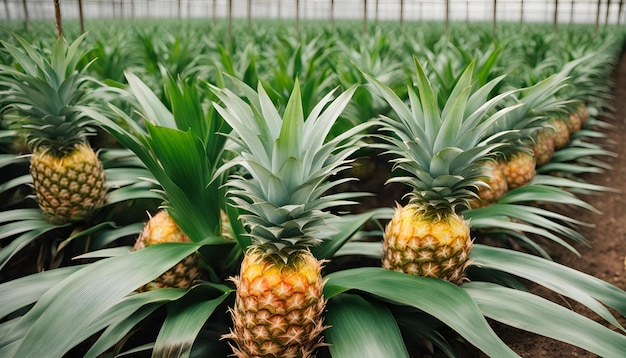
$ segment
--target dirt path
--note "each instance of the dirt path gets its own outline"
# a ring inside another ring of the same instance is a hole
[[[584,196],[582,199],[601,211],[602,215],[595,214],[583,209],[569,209],[562,213],[581,221],[593,223],[594,227],[580,227],[579,232],[590,241],[591,247],[580,244],[573,245],[582,255],[579,257],[557,245],[548,245],[555,261],[604,280],[626,291],[626,144],[626,82],[626,53],[624,53],[614,74],[615,88],[615,113],[605,120],[614,127],[604,131],[611,143],[602,145],[618,155],[614,157],[604,158],[604,161],[613,166],[613,170],[600,174],[586,175],[585,179],[591,183],[619,189],[619,193],[608,192],[597,195]],[[530,333],[496,325],[500,335],[517,353],[524,357],[596,357],[593,354],[567,344],[548,339]],[[594,317],[589,311],[568,299],[556,295],[540,287],[533,287],[532,292],[543,296],[583,314]],[[621,318],[620,322],[626,325],[626,319]]]

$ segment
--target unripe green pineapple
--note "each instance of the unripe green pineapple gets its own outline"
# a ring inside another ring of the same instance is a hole
[[[87,219],[96,208],[104,202],[106,193],[104,169],[97,155],[85,139],[94,132],[93,121],[83,116],[77,106],[86,103],[88,96],[86,86],[88,79],[83,73],[84,69],[77,69],[79,59],[85,52],[79,50],[84,35],[68,46],[61,37],[57,40],[50,60],[22,38],[16,35],[22,49],[2,41],[3,46],[14,58],[22,69],[1,66],[0,83],[7,86],[0,99],[6,111],[13,113],[17,116],[16,124],[24,137],[31,152],[30,168],[37,200],[48,221],[55,224],[62,224]]]

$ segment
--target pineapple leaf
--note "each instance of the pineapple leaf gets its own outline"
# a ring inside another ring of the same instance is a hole
[[[272,172],[277,173],[279,169],[290,157],[299,160],[302,156],[302,145],[303,137],[304,117],[300,92],[299,82],[297,80],[288,102],[283,116],[283,120],[279,136],[275,140],[275,145],[273,146],[272,161]],[[261,96],[264,94],[261,92]]]
[[[176,123],[172,114],[156,95],[152,92],[148,86],[144,83],[135,75],[129,72],[125,72],[125,75],[133,95],[136,97],[138,101],[145,119],[157,125],[169,128],[177,128]]]
[[[324,287],[325,298],[330,299],[349,290],[359,290],[373,295],[383,300],[417,308],[437,318],[454,330],[472,344],[490,356],[505,357],[518,357],[515,353],[499,338],[489,325],[476,303],[462,288],[443,280],[405,274],[380,268],[370,268],[364,267],[336,272],[326,276],[328,281]]]
[[[500,270],[537,283],[546,287],[564,296],[572,298],[594,310],[597,314],[609,322],[623,330],[606,308],[598,304],[598,301],[614,309],[622,315],[626,317],[626,292],[615,286],[605,281],[574,269],[545,259],[528,254],[500,248],[491,247],[483,245],[475,245],[470,255],[474,260],[474,265]]]
[[[5,339],[16,344],[0,349],[0,354],[8,356],[61,356],[72,348],[92,322],[122,299],[136,288],[153,279],[185,257],[197,250],[201,244],[178,244],[154,245],[124,256],[105,259],[89,265],[74,273],[42,295],[35,306],[24,315]],[[50,322],[54,322],[55,329],[51,329]],[[66,310],[69,305],[73,310]],[[144,269],[137,270],[138,265]]]
[[[426,75],[422,66],[416,57],[414,57],[414,61],[417,77],[417,85],[420,105],[423,112],[424,122],[424,131],[427,138],[437,138],[441,125],[441,117],[436,99],[437,98],[431,84]]]
[[[398,324],[388,308],[383,305],[372,303],[360,296],[355,294],[344,293],[335,297],[328,302],[327,306],[326,323],[331,326],[324,333],[326,339],[330,345],[330,351],[333,356],[340,357],[356,356],[366,358],[389,357],[408,358],[409,354],[403,341]]]
[[[167,306],[168,314],[158,334],[153,350],[153,355],[158,356],[167,357],[172,356],[184,358],[190,356],[192,346],[202,328],[207,320],[216,309],[231,293],[227,291],[217,298],[209,299],[206,298],[206,292],[200,297],[197,296],[203,287],[199,286],[180,299]]]
[[[594,321],[543,298],[529,293],[484,282],[471,282],[462,286],[469,293],[487,317],[506,324],[577,346],[603,357],[618,356],[623,352],[623,348],[626,344],[626,337],[599,324]]]

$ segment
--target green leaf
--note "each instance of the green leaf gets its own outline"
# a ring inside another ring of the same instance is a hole
[[[409,356],[394,316],[384,305],[371,303],[359,295],[344,293],[332,298],[327,304],[327,312],[324,321],[330,326],[324,333],[325,339],[330,345],[330,351],[333,357],[353,357],[372,358],[389,357],[400,358]]]
[[[168,314],[158,335],[153,352],[153,357],[189,357],[191,352],[191,348],[196,337],[207,320],[215,310],[230,294],[230,292],[226,292],[214,299],[201,299],[192,291],[186,296],[168,306]]]
[[[380,208],[363,213],[354,215],[344,215],[329,223],[329,225],[338,231],[337,234],[333,235],[332,239],[323,241],[320,245],[313,247],[312,250],[316,258],[321,259],[329,259],[333,257],[367,221],[378,215],[389,213],[390,210],[386,208]]]
[[[511,326],[552,338],[577,346],[603,357],[618,357],[623,355],[626,344],[626,336],[613,331],[592,320],[554,303],[535,295],[489,283],[479,282],[470,282],[462,286],[474,299],[486,316]]]
[[[70,266],[51,270],[33,274],[0,284],[0,292],[4,292],[0,297],[0,317],[4,317],[11,313],[36,301],[49,289],[57,284],[73,273],[82,268],[82,266]]]
[[[112,307],[108,310],[102,313],[89,327],[84,330],[82,335],[76,341],[81,341],[85,340],[97,332],[103,331],[96,342],[91,347],[84,357],[98,357],[102,353],[119,342],[143,319],[160,307],[165,304],[183,297],[187,290],[183,289],[158,289],[128,296]]]
[[[82,333],[97,317],[120,301],[125,296],[143,284],[157,277],[185,257],[197,250],[200,244],[184,244],[178,243],[154,245],[127,255],[105,259],[89,265],[73,274],[45,293],[37,303],[20,321],[11,334],[10,340],[19,339],[19,345],[15,347],[15,351],[6,351],[0,348],[0,355],[32,357],[61,356],[79,342],[75,341]]]
[[[125,75],[130,86],[132,92],[137,99],[144,115],[146,119],[156,125],[157,125],[169,128],[177,128],[176,123],[172,114],[156,95],[152,92],[150,88],[135,75],[127,71]]]
[[[497,248],[481,245],[474,245],[470,253],[473,260],[473,265],[500,270],[537,283],[550,289],[564,296],[569,297],[585,305],[603,318],[617,327],[622,327],[609,311],[597,301],[599,301],[616,310],[626,316],[626,292],[602,280],[560,264],[535,256],[506,249]]]
[[[326,276],[327,280],[324,289],[324,295],[329,299],[341,293],[351,290],[357,290],[369,293],[381,298],[420,309],[437,318],[454,330],[472,344],[490,356],[499,357],[518,357],[495,333],[483,316],[479,308],[470,296],[456,285],[439,279],[416,276],[372,267],[352,269],[337,272]]]
[[[272,173],[278,173],[279,169],[287,159],[292,156],[298,158],[302,158],[303,153],[300,153],[304,133],[303,129],[304,125],[304,118],[299,83],[297,80],[296,82],[284,112],[282,125],[279,136],[276,138],[272,160]]]

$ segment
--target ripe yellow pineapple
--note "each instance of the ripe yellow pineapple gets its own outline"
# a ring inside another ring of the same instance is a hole
[[[503,114],[497,111],[484,110],[498,104],[504,97],[496,97],[488,101],[482,97],[484,91],[471,92],[473,65],[468,66],[453,89],[444,108],[438,107],[435,93],[420,64],[416,59],[418,93],[410,91],[411,109],[391,89],[374,79],[370,79],[374,87],[393,109],[398,119],[383,117],[379,123],[385,132],[382,136],[387,153],[394,156],[395,167],[408,174],[403,177],[392,177],[389,182],[405,183],[412,189],[409,195],[409,202],[405,207],[398,206],[391,220],[385,228],[382,261],[383,268],[417,275],[441,278],[459,285],[463,280],[472,244],[469,222],[465,220],[460,212],[469,206],[477,188],[486,184],[482,181],[486,175],[484,163],[502,144],[488,140],[488,133],[493,123]]]
[[[566,122],[570,136],[571,136],[581,130],[581,129],[583,125],[583,121],[578,111],[579,110],[573,110],[575,111],[571,111],[568,115],[568,118]]]
[[[161,210],[150,218],[144,227],[133,247],[133,251],[139,250],[152,245],[164,243],[179,242],[191,242],[173,219],[169,215],[166,210]],[[138,293],[163,288],[188,288],[192,286],[194,282],[200,278],[202,273],[199,264],[199,257],[196,252],[184,259],[162,275],[138,289]]]
[[[16,124],[21,131],[32,154],[30,162],[30,170],[38,203],[49,222],[56,224],[62,224],[87,218],[95,208],[104,202],[106,193],[104,169],[96,154],[85,139],[94,132],[93,121],[83,116],[76,107],[87,102],[88,92],[85,86],[89,80],[82,70],[77,70],[78,62],[83,53],[79,49],[84,36],[79,37],[75,42],[68,46],[61,37],[57,40],[50,59],[35,49],[23,38],[15,36],[22,48],[3,42],[5,48],[20,66],[20,69],[5,67],[0,72],[0,79],[7,88],[0,102],[6,105],[5,109],[17,116]]]
[[[398,207],[385,231],[382,265],[386,269],[403,272],[410,274],[431,277],[437,277],[458,284],[462,283],[464,278],[463,274],[468,263],[470,250],[472,246],[469,223],[465,221],[461,215],[450,214],[445,217],[432,219],[425,215],[424,208],[414,204],[410,204],[403,207]]]
[[[535,160],[537,167],[547,164],[551,160],[553,156],[555,151],[553,138],[550,134],[551,128],[542,128],[535,133],[534,138],[533,144],[531,147]]]
[[[287,257],[285,262],[283,257],[269,255],[251,250],[245,257],[242,263],[240,276],[235,280],[238,290],[236,306],[232,312],[234,324],[233,331],[227,337],[234,339],[240,348],[235,350],[237,356],[243,357],[254,356],[310,357],[317,346],[321,344],[321,334],[325,327],[321,318],[325,307],[322,294],[323,282],[321,275],[321,263],[308,251],[298,252]]]
[[[357,143],[367,124],[357,126],[327,142],[328,133],[354,93],[354,87],[332,100],[332,92],[319,101],[305,122],[299,86],[297,82],[282,116],[277,112],[261,84],[256,92],[250,88],[242,91],[248,95],[247,103],[228,90],[213,89],[223,105],[215,104],[216,109],[232,129],[231,139],[239,146],[234,159],[224,165],[223,170],[239,165],[247,170],[247,175],[231,177],[227,183],[230,200],[242,213],[241,218],[251,237],[251,245],[247,247],[238,278],[234,279],[237,289],[235,306],[231,310],[233,325],[231,332],[223,337],[234,341],[233,350],[237,357],[308,357],[313,355],[316,348],[324,344],[321,334],[324,329],[323,314],[325,302],[322,292],[324,282],[321,273],[322,263],[311,254],[310,248],[331,236],[333,232],[327,221],[335,216],[325,209],[350,203],[344,199],[358,196],[353,193],[324,194],[330,189],[348,179],[329,181],[330,177],[349,166],[348,157],[358,149]],[[239,87],[246,85],[237,81]]]
[[[553,117],[547,122],[551,128],[551,132],[550,133],[553,139],[554,145],[555,150],[559,150],[565,147],[569,144],[570,140],[570,131],[567,123],[565,119],[561,117]]]
[[[508,187],[506,179],[497,161],[489,160],[483,163],[487,176],[481,179],[486,185],[479,186],[477,194],[479,198],[472,198],[469,205],[473,208],[478,208],[495,203],[499,199],[506,194]]]
[[[506,179],[509,190],[525,185],[533,179],[536,173],[536,163],[533,154],[525,151],[519,151],[509,155],[507,159],[500,160],[500,167]]]

